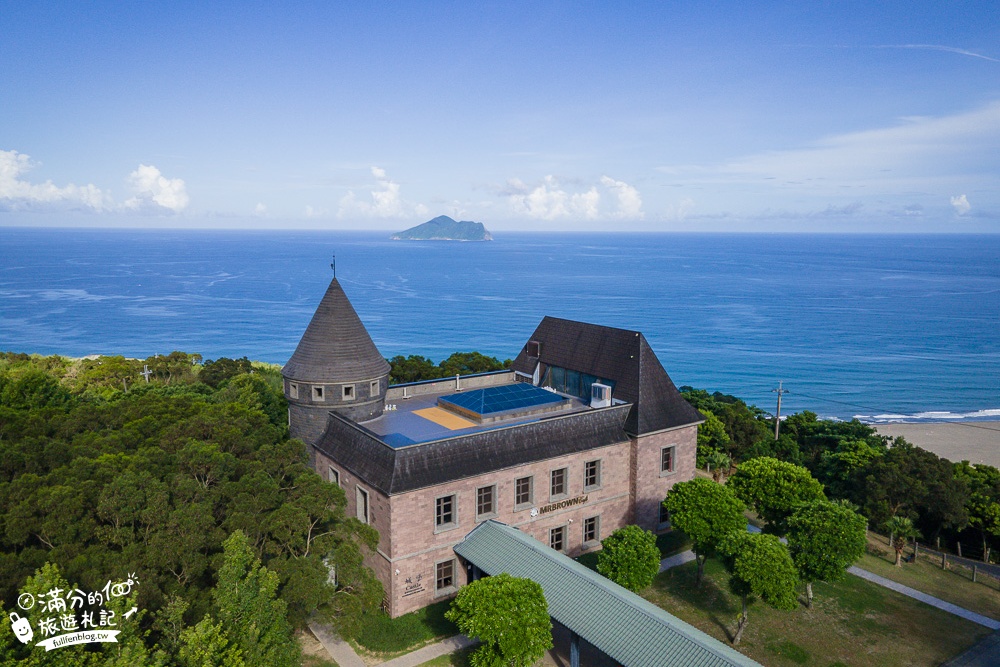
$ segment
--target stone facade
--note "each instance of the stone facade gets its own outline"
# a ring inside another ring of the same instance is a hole
[[[348,516],[357,516],[359,485],[369,496],[369,523],[380,532],[378,552],[367,554],[366,564],[374,570],[385,587],[387,611],[393,616],[408,613],[454,594],[468,579],[469,574],[452,549],[480,522],[491,518],[518,528],[545,544],[551,544],[551,529],[564,528],[564,552],[573,557],[599,547],[599,541],[616,529],[634,522],[652,531],[658,529],[659,505],[672,483],[693,477],[696,426],[630,440],[624,443],[523,465],[387,497],[358,478],[349,468],[349,462],[337,463],[318,451],[316,455],[317,470],[330,480],[330,466],[338,472],[340,486],[346,491]],[[455,521],[442,530],[435,525],[437,499],[454,496]],[[662,447],[676,446],[678,454],[674,472],[661,477],[658,472]],[[436,588],[436,564],[454,560],[453,585],[442,590]],[[495,486],[493,513],[477,515],[477,489]],[[516,480],[531,477],[533,502],[515,507]],[[587,462],[599,462],[599,482],[596,486],[584,487]],[[552,471],[565,470],[564,493],[551,496]],[[585,520],[597,517],[596,539],[584,543]],[[640,467],[637,475],[633,453],[637,451]],[[635,479],[638,493],[631,491]]]
[[[385,404],[388,376],[336,382],[324,381],[308,382],[285,380],[285,394],[289,404],[290,436],[310,443],[317,441],[325,430],[328,412],[332,409],[356,422],[367,421],[381,414]]]
[[[634,461],[633,468],[635,511],[634,523],[647,530],[659,530],[667,527],[661,520],[661,503],[674,483],[693,479],[696,467],[697,425],[691,425],[638,437],[633,440]],[[672,449],[669,470],[663,470],[664,464],[663,449]]]

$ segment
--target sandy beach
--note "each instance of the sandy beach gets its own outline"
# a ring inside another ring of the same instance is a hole
[[[893,437],[900,436],[920,447],[952,461],[968,460],[972,463],[984,463],[1000,468],[1000,421],[976,422],[932,423],[881,424],[874,426],[880,434]]]

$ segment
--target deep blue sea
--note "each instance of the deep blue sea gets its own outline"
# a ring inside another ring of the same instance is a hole
[[[642,331],[676,384],[724,391],[773,412],[778,382],[784,382],[783,414],[808,408],[826,417],[862,417],[871,421],[1000,417],[1000,236],[948,236],[498,233],[492,243],[394,242],[383,232],[192,231],[0,228],[0,349],[75,356],[101,353],[141,357],[178,350],[283,363],[289,358],[332,276],[330,258],[336,253],[338,278],[383,355],[422,354],[437,361],[454,351],[478,350],[502,359],[515,356],[544,314]]]

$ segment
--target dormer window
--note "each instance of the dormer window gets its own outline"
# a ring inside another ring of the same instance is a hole
[[[320,401],[324,401],[324,388],[321,386],[313,386],[313,396],[314,400]]]
[[[528,357],[537,358],[540,356],[540,342],[531,340],[527,344],[526,349],[526,353]]]

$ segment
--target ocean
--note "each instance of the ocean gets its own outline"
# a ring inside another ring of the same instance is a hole
[[[454,351],[477,350],[502,359],[514,357],[542,317],[550,315],[642,331],[676,384],[730,393],[773,413],[779,381],[785,390],[782,414],[808,409],[824,417],[875,422],[1000,419],[1000,236],[935,235],[613,234],[497,233],[490,243],[389,242],[387,232],[223,231],[0,228],[0,349],[61,355],[118,354],[139,358],[175,350],[282,363],[288,360],[333,274],[330,265],[335,253],[337,276],[383,355],[420,354],[438,361]]]

